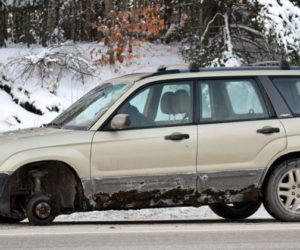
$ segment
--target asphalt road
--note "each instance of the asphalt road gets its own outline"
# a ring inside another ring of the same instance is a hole
[[[178,221],[134,222],[107,222],[53,223],[52,225],[44,227],[36,227],[23,223],[12,225],[4,224],[0,225],[0,249],[120,249],[124,250],[131,249],[140,249],[144,250],[151,249],[233,249],[300,249],[300,223],[282,223],[272,220],[258,220],[248,220],[241,222],[226,222],[222,220]]]

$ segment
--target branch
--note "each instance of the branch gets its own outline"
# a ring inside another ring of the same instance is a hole
[[[202,43],[211,24],[215,21],[216,17],[220,15],[220,16],[224,16],[222,14],[218,12],[219,13],[216,13],[214,17],[209,21],[206,27],[206,28],[201,36],[200,41],[202,47]]]
[[[72,71],[74,75],[81,79],[82,83],[85,84],[85,77],[97,77],[93,74],[95,69],[92,64],[90,64],[88,60],[84,58],[85,55],[80,50],[73,46],[71,51],[67,49],[68,46],[64,47],[63,46],[59,47],[52,47],[48,49],[45,53],[31,56],[30,57],[26,56],[18,58],[14,58],[9,61],[8,64],[13,71],[16,78],[23,78],[25,82],[34,77],[37,73],[41,81],[42,87],[45,87],[53,91],[56,88],[62,72],[67,71]],[[42,86],[45,84],[47,86]]]
[[[255,46],[260,49],[264,50],[265,52],[269,52],[265,47],[247,38],[240,36],[232,35],[233,38],[244,41],[245,42],[249,43]]]
[[[247,26],[240,24],[231,24],[230,27],[233,28],[239,28],[247,31],[261,37],[264,37],[263,34],[256,30]]]
[[[224,37],[224,41],[227,46],[228,52],[231,54],[229,55],[233,55],[233,48],[232,43],[231,36],[229,28],[229,22],[228,17],[229,19],[227,12],[223,15],[223,16],[225,24],[224,30],[225,28]]]
[[[0,0],[0,4],[1,2],[2,4],[5,8],[7,8],[7,4],[2,0]]]

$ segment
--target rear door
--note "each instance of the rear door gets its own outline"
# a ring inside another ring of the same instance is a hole
[[[210,188],[226,190],[235,190],[250,187],[254,187],[258,183],[264,169],[272,158],[279,152],[285,149],[286,145],[286,138],[285,131],[280,121],[274,117],[271,106],[262,91],[256,79],[250,77],[239,79],[212,79],[199,81],[200,105],[200,124],[198,127],[198,139],[197,172],[199,179],[199,189],[205,189]]]

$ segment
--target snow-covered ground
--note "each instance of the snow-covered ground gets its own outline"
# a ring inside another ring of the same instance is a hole
[[[61,215],[56,218],[55,221],[62,221],[66,222],[75,221],[136,221],[174,220],[197,220],[216,219],[220,219],[220,217],[216,215],[210,210],[208,206],[204,206],[199,208],[190,207],[168,208],[147,209],[119,211],[115,210],[105,211],[96,211],[85,213],[76,213],[69,215]],[[262,205],[259,210],[253,215],[248,219],[267,219],[272,218],[266,211]]]
[[[7,85],[10,89],[10,94],[0,88],[0,131],[39,126],[50,121],[60,113],[53,110],[53,107],[58,107],[60,112],[65,109],[85,93],[107,79],[130,73],[155,71],[160,65],[167,64],[178,64],[183,63],[177,52],[177,45],[171,46],[146,44],[137,48],[135,53],[139,54],[139,58],[132,59],[129,64],[118,64],[114,66],[100,66],[95,63],[100,55],[94,55],[93,60],[90,56],[91,49],[94,48],[103,50],[103,45],[94,43],[76,45],[76,50],[80,50],[85,60],[89,60],[95,69],[92,77],[88,77],[83,84],[80,79],[74,77],[74,73],[71,71],[63,73],[54,85],[56,86],[55,90],[50,91],[48,86],[41,87],[41,81],[36,71],[31,77],[20,77],[18,72],[14,67],[10,66],[8,62],[14,59],[22,57],[29,58],[34,62],[45,55],[50,50],[40,47],[28,48],[24,46],[13,47],[13,45],[7,48],[0,49],[0,85]],[[150,220],[189,219],[214,219],[219,218],[206,206],[198,208],[192,208],[186,207],[162,209],[151,209],[120,211],[107,211],[83,213],[76,213],[69,215],[62,215],[56,218],[56,221],[115,221]],[[37,115],[26,110],[18,104],[18,102],[28,102],[32,104],[44,114],[42,115]],[[252,218],[270,218],[266,211],[261,208]],[[15,102],[13,99],[19,99]]]

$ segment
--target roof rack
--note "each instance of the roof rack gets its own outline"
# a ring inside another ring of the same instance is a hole
[[[279,64],[279,61],[260,61],[262,62],[258,62],[242,65],[245,66],[267,66],[274,65],[272,66],[276,65],[275,66]]]
[[[205,68],[201,68],[194,62],[189,63],[191,64],[181,64],[163,65],[159,66],[159,67],[156,72],[150,74],[142,77],[138,80],[141,80],[149,77],[167,74],[185,73],[192,72],[201,72],[224,71],[235,71],[246,70],[250,71],[255,70],[300,70],[300,66],[290,66],[288,62],[286,60],[283,60],[279,61],[263,61],[241,66],[242,67],[225,67]],[[168,68],[172,68],[173,67],[186,67],[183,69],[169,69],[168,71]]]

